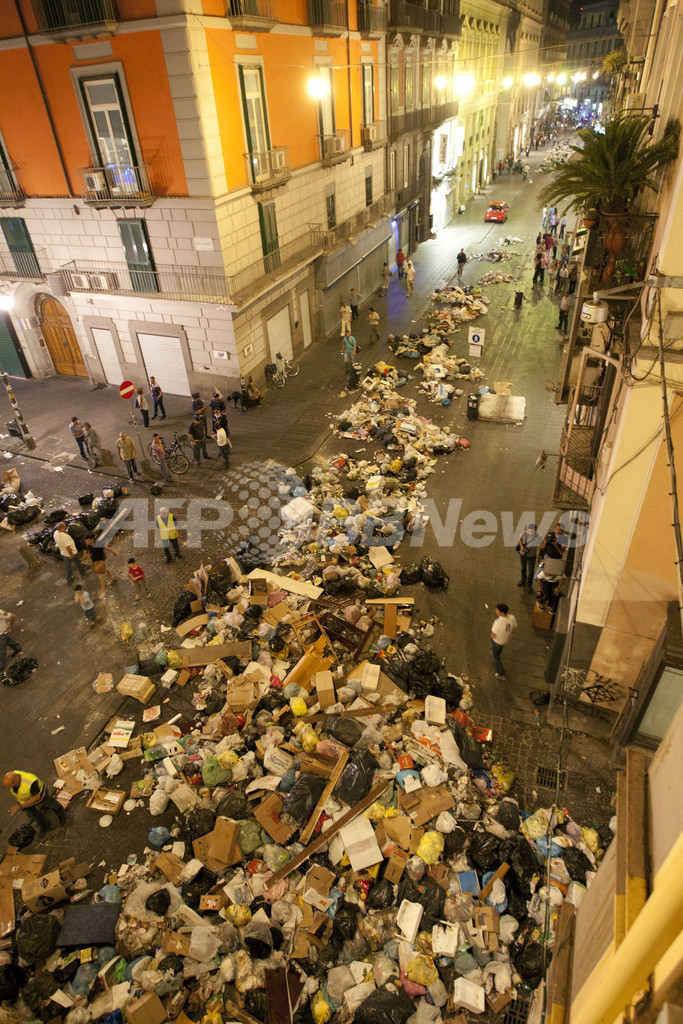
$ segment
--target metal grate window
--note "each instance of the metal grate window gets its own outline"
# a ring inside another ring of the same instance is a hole
[[[558,779],[558,773],[556,769],[551,768],[544,766],[537,766],[535,784],[540,787],[554,789],[557,787]],[[559,771],[559,787],[561,791],[566,787],[566,771]]]

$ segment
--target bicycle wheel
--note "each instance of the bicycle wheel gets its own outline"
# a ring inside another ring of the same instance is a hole
[[[285,368],[287,376],[296,376],[299,372],[300,368],[299,363],[295,360],[290,360],[285,363]]]
[[[284,371],[278,370],[273,374],[272,378],[272,382],[275,386],[280,388],[285,385],[286,377]]]
[[[194,450],[191,445],[187,444],[179,444],[177,450],[178,453],[181,454],[191,462],[194,460]]]
[[[176,452],[169,457],[168,464],[171,471],[177,475],[181,475],[187,472],[190,463],[186,456],[180,452]]]
[[[153,448],[153,443],[149,441],[147,448],[150,458],[157,464],[159,464],[159,459],[155,452]]]

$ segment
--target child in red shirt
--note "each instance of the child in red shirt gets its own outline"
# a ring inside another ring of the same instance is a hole
[[[141,599],[142,593],[141,593],[143,584],[145,584],[147,598],[152,596],[146,585],[146,578],[144,570],[139,565],[134,558],[128,560],[128,569],[133,585],[136,602]]]

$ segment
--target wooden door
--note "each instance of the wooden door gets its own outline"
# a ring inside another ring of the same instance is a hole
[[[41,306],[42,328],[43,337],[56,371],[59,374],[81,377],[87,377],[88,373],[70,318],[63,306],[56,300],[52,298],[45,298]]]

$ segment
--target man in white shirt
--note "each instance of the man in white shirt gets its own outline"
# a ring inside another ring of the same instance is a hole
[[[515,616],[509,613],[508,605],[504,603],[498,603],[495,609],[497,616],[491,628],[490,638],[492,658],[494,664],[496,679],[505,679],[505,671],[499,655],[512,634],[517,628],[517,622]]]
[[[81,562],[75,543],[70,535],[67,531],[66,523],[60,521],[57,525],[53,535],[54,542],[64,562],[66,579],[67,583],[72,581],[73,575],[73,563],[75,563],[82,578],[85,578],[85,571]]]

